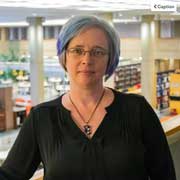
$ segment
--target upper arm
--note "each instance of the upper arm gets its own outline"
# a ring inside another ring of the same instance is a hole
[[[151,179],[152,180],[157,180],[161,179],[166,180],[176,180],[174,167],[171,155],[166,137],[166,136],[159,120],[159,119],[154,111],[147,101],[143,98],[142,97],[141,108],[141,117],[143,141],[145,148],[145,162],[148,173]]]
[[[35,119],[33,113],[33,109],[30,114],[24,123],[16,139],[14,144],[9,153],[7,158],[4,162],[0,170],[0,178],[1,176],[7,179],[19,180],[24,179],[22,180],[28,179],[32,176],[34,172],[37,168],[40,162],[40,156],[39,149],[37,141],[37,133],[35,125]]]

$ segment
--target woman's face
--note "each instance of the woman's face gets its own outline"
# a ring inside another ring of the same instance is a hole
[[[102,80],[106,70],[108,61],[108,41],[106,35],[104,31],[97,27],[92,27],[84,30],[70,41],[66,51],[66,68],[69,75],[70,81],[71,84],[75,84],[83,87],[83,86],[87,87],[88,86],[92,87],[92,85],[98,85],[98,84],[102,85]]]

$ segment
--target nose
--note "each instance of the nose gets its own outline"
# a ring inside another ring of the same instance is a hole
[[[91,56],[90,51],[85,51],[82,57],[81,57],[83,65],[84,64],[92,64],[92,60]]]
[[[87,53],[90,57],[92,53],[90,49],[89,51],[85,51],[84,50],[83,55],[84,57]]]

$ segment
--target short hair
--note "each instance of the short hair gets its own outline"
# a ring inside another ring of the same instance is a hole
[[[65,52],[68,45],[71,40],[80,33],[83,29],[95,26],[101,29],[106,33],[108,42],[109,50],[109,58],[107,68],[105,74],[107,80],[113,73],[117,66],[119,62],[120,50],[120,39],[118,34],[114,28],[109,23],[102,19],[95,16],[74,16],[67,22],[65,24],[62,28],[59,34],[57,42],[57,54],[59,57],[60,63],[66,71],[66,65]]]

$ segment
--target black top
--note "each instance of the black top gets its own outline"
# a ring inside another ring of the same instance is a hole
[[[44,167],[44,180],[122,180],[148,180],[148,176],[152,180],[175,180],[175,173],[171,156],[165,135],[158,118],[151,107],[147,102],[144,97],[137,95],[120,93],[114,90],[115,99],[112,104],[106,108],[107,112],[102,122],[92,138],[88,139],[71,118],[70,112],[62,105],[61,100],[62,96],[52,101],[41,104],[33,108],[30,114],[22,127],[13,147],[4,163],[0,169],[0,180],[28,180],[33,174],[42,160]]]

